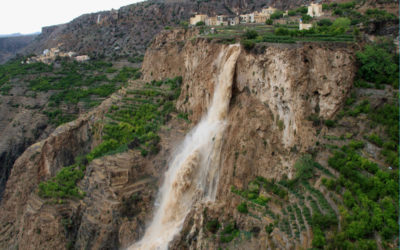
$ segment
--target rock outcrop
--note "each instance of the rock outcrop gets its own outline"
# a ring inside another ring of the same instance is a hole
[[[355,70],[353,46],[346,44],[301,43],[293,45],[261,44],[250,52],[242,51],[237,63],[232,97],[228,119],[228,124],[221,153],[220,178],[216,203],[207,207],[216,218],[234,218],[241,228],[250,230],[256,221],[244,220],[242,216],[236,209],[241,200],[230,192],[231,186],[242,188],[257,176],[280,179],[284,176],[294,177],[293,165],[299,154],[313,151],[316,144],[317,132],[312,122],[313,117],[330,118],[340,109],[352,85]],[[216,66],[219,61],[219,56],[227,45],[198,38],[191,32],[178,30],[160,34],[148,50],[143,63],[142,73],[145,80],[160,79],[179,74],[183,76],[184,84],[178,103],[178,108],[190,114],[191,121],[199,121],[209,105],[213,92]],[[190,246],[218,248],[202,238],[201,232],[204,225],[203,211],[204,207],[200,206],[188,217],[181,236],[173,245],[176,249]],[[311,247],[310,237],[304,236],[299,243],[288,242],[278,231],[270,240],[280,249],[295,246]],[[258,241],[243,244],[242,248],[260,249],[260,241],[266,240],[264,232]]]

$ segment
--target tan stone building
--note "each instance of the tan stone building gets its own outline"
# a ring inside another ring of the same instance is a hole
[[[251,14],[246,14],[240,15],[240,22],[243,23],[253,23],[255,22],[254,17],[254,13],[249,13]]]
[[[307,14],[312,17],[319,17],[323,14],[322,9],[322,5],[317,3],[316,4],[312,3],[311,3],[309,7],[308,5],[308,12]]]
[[[205,22],[208,17],[207,15],[203,14],[196,14],[195,16],[190,18],[190,25],[195,25],[199,22]]]
[[[263,8],[261,11],[261,13],[265,14],[269,14],[270,15],[274,13],[276,10],[277,12],[277,9],[272,7],[267,7],[269,8]]]
[[[240,21],[239,17],[228,17],[228,23],[230,26],[234,26],[239,24],[240,22]]]
[[[217,17],[208,17],[205,22],[206,25],[209,26],[216,26],[217,24]]]
[[[217,17],[216,15],[217,20],[217,24],[215,25],[220,26],[228,26],[229,24],[228,20],[228,16],[226,15],[218,15]]]
[[[265,23],[267,19],[271,18],[270,17],[270,14],[261,12],[255,12],[254,15],[254,22],[257,23]]]
[[[299,30],[310,30],[308,29],[312,28],[312,24],[306,24],[302,23],[302,22],[300,19],[299,26]]]

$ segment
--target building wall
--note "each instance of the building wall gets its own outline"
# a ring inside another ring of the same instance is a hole
[[[213,26],[217,25],[217,18],[215,17],[208,17],[205,22],[207,26]]]
[[[195,15],[194,17],[190,18],[190,25],[195,25],[199,22],[201,21],[205,22],[208,16],[206,15]]]
[[[255,23],[265,23],[268,18],[269,20],[270,15],[269,14],[257,13],[259,14],[255,14],[254,17]]]
[[[307,24],[299,23],[299,30],[307,30],[311,28],[312,26],[312,24]]]
[[[269,15],[274,13],[277,9],[272,7],[267,8],[262,9],[262,11],[261,12],[265,14],[269,14]]]
[[[313,4],[313,3],[309,6],[308,7],[308,12],[307,14],[313,17],[318,17],[322,15],[322,5],[320,4]]]

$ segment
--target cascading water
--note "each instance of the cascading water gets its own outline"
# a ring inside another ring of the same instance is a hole
[[[223,52],[220,64],[216,87],[211,105],[205,117],[189,132],[184,141],[178,149],[165,175],[165,179],[158,194],[155,213],[152,221],[141,240],[130,247],[129,249],[141,249],[145,250],[154,249],[167,249],[169,243],[176,234],[180,232],[185,218],[194,204],[200,201],[208,200],[213,201],[215,198],[218,179],[218,168],[222,137],[225,126],[225,121],[231,96],[231,90],[235,69],[237,59],[240,53],[240,45],[230,45]]]

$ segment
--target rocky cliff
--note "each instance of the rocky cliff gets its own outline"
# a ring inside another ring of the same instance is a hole
[[[181,21],[188,21],[190,16],[195,13],[205,13],[210,15],[223,14],[229,14],[249,12],[260,9],[266,6],[274,6],[281,9],[287,9],[297,6],[304,2],[291,0],[285,1],[250,1],[246,0],[212,1],[199,1],[185,0],[183,1],[148,1],[123,7],[118,10],[107,11],[96,13],[83,15],[66,24],[48,27],[44,27],[38,38],[26,47],[23,51],[25,53],[40,53],[45,49],[52,48],[62,44],[61,48],[66,51],[74,51],[81,54],[88,54],[100,56],[131,56],[136,53],[143,54],[147,46],[156,34],[167,26],[178,26]]]
[[[203,230],[206,225],[207,217],[204,211],[208,210],[211,217],[224,221],[234,220],[239,228],[250,231],[255,227],[263,228],[268,221],[263,219],[261,225],[256,218],[246,218],[235,209],[242,199],[230,192],[232,185],[242,190],[258,176],[270,179],[281,179],[285,176],[293,179],[295,171],[293,165],[302,153],[313,152],[318,138],[318,133],[309,117],[314,116],[329,119],[341,108],[345,99],[351,88],[355,70],[353,46],[345,44],[330,44],[304,43],[292,45],[263,44],[250,52],[242,51],[237,62],[229,114],[227,119],[228,127],[224,135],[224,141],[221,152],[220,177],[216,202],[211,205],[203,204],[196,207],[188,217],[181,236],[173,244],[174,248],[218,248]],[[176,107],[190,114],[190,119],[196,122],[202,117],[210,103],[216,78],[218,57],[227,45],[211,42],[205,39],[194,39],[194,33],[181,31],[165,32],[157,37],[147,52],[142,69],[144,80],[160,79],[178,74],[183,75],[184,85]],[[277,231],[271,239],[261,232],[262,237],[234,246],[240,249],[263,249],[265,240],[271,248],[305,247],[310,247],[310,236],[305,235],[298,241],[291,241]],[[188,41],[182,44],[181,40]],[[278,206],[275,211],[280,211]]]
[[[1,204],[0,225],[0,247],[9,249],[17,246],[21,249],[36,248],[116,249],[129,246],[143,235],[146,223],[151,219],[154,198],[173,148],[185,135],[189,127],[194,126],[208,109],[213,92],[221,53],[228,45],[196,37],[196,31],[173,30],[163,32],[156,37],[146,53],[142,68],[144,81],[131,81],[128,86],[104,101],[98,108],[74,121],[58,128],[47,138],[29,147],[14,164]],[[227,121],[228,125],[223,137],[217,198],[215,204],[197,204],[186,219],[182,234],[175,239],[171,246],[176,249],[193,248],[217,249],[221,244],[208,236],[204,229],[207,218],[218,218],[222,221],[235,221],[235,227],[245,231],[263,227],[271,221],[268,216],[256,214],[248,219],[235,209],[242,199],[230,191],[232,186],[243,189],[257,176],[280,179],[294,176],[294,163],[301,153],[312,152],[316,144],[318,134],[309,117],[331,118],[341,107],[351,87],[355,69],[352,45],[345,44],[303,43],[291,45],[261,44],[251,51],[242,50],[237,60]],[[132,91],[152,80],[157,80],[181,75],[183,79],[180,96],[176,103],[178,110],[188,113],[192,123],[187,123],[174,116],[159,132],[161,149],[157,155],[142,156],[138,150],[130,150],[94,160],[87,166],[84,179],[77,184],[85,194],[83,199],[50,200],[38,197],[38,184],[53,177],[63,167],[72,164],[76,157],[88,152],[99,143],[102,128],[99,124],[114,106],[126,105],[123,101],[133,97]],[[299,239],[293,240],[276,228],[270,239],[263,230],[258,230],[259,237],[240,243],[236,247],[258,249],[274,245],[279,248],[298,247],[310,247],[311,231],[304,232]],[[274,213],[279,213],[280,206],[271,207]]]

